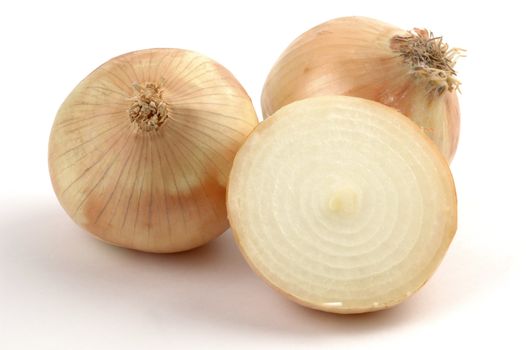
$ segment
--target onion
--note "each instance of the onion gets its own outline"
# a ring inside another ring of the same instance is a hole
[[[395,110],[373,101],[346,96],[326,96],[306,99],[285,106],[260,124],[248,138],[237,154],[231,171],[227,195],[228,215],[237,244],[251,267],[272,286],[295,301],[312,308],[338,313],[358,313],[384,309],[398,304],[418,290],[430,277],[441,261],[455,233],[457,212],[455,188],[448,164],[437,148],[412,122]]]
[[[114,245],[152,252],[175,252],[197,247],[216,237],[228,228],[225,203],[226,185],[234,156],[243,141],[258,122],[251,100],[237,80],[225,68],[208,58],[193,52],[177,49],[152,49],[128,53],[110,60],[95,70],[79,84],[67,98],[58,112],[51,132],[49,144],[49,170],[55,192],[62,206],[74,221],[101,239]]]
[[[406,31],[369,18],[350,17],[331,20],[315,27],[304,33],[291,44],[280,57],[268,76],[262,95],[262,106],[264,116],[272,115],[276,110],[291,102],[313,96],[332,95],[343,95],[360,97],[374,100],[395,108],[418,124],[421,128],[438,146],[441,151],[450,162],[453,158],[458,142],[460,114],[456,92],[459,85],[454,68],[456,57],[461,53],[460,49],[449,49],[440,37],[435,37],[426,30],[418,29]]]

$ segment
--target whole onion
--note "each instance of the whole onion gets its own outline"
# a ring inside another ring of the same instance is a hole
[[[460,115],[456,91],[459,85],[454,68],[456,59],[461,50],[457,49],[450,49],[441,37],[435,37],[426,29],[403,30],[376,20],[360,17],[347,17],[328,21],[309,30],[293,41],[280,57],[268,76],[262,95],[263,116],[268,117],[283,106],[297,100],[315,96],[330,95],[343,95],[360,97],[373,100],[395,108],[418,124],[423,131],[435,142],[445,157],[451,161],[457,147],[459,132],[459,121]]]
[[[62,206],[75,222],[104,241],[120,246],[151,252],[175,252],[197,247],[216,237],[228,228],[225,199],[227,181],[234,156],[246,137],[257,124],[257,118],[251,101],[243,88],[230,72],[214,61],[197,53],[179,49],[153,49],[133,52],[111,59],[95,70],[75,88],[60,107],[51,132],[49,143],[49,168],[53,187]]]

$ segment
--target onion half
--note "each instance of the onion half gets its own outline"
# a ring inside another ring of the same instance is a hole
[[[224,232],[228,227],[225,203],[226,184],[235,153],[258,121],[249,96],[229,71],[214,61],[197,53],[178,49],[152,49],[133,52],[112,59],[95,70],[78,85],[60,107],[51,132],[49,144],[49,170],[54,190],[62,206],[74,221],[104,241],[120,246],[151,252],[176,252],[200,246]]]
[[[455,234],[457,212],[455,187],[447,162],[433,143],[408,119],[393,109],[369,100],[340,96],[328,96],[307,99],[289,104],[264,121],[253,131],[235,157],[227,192],[228,215],[237,244],[251,268],[273,287],[296,302],[315,309],[338,313],[358,313],[384,309],[398,304],[414,293],[428,280],[439,264]]]
[[[373,100],[395,108],[415,122],[435,142],[448,161],[452,160],[458,143],[460,115],[456,91],[459,85],[454,68],[457,57],[462,50],[449,48],[440,37],[435,37],[426,30],[418,29],[406,31],[376,20],[360,17],[347,17],[332,20],[314,27],[297,38],[281,55],[269,74],[262,95],[262,107],[264,116],[271,115],[280,108],[294,101],[314,96],[333,95],[355,96]]]

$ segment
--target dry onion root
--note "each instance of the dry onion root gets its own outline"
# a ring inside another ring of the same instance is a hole
[[[104,241],[120,246],[151,252],[176,252],[200,246],[222,233],[228,226],[225,202],[227,180],[234,156],[243,141],[258,122],[251,100],[237,80],[224,67],[199,54],[179,49],[152,49],[129,53],[115,58],[102,65],[82,81],[65,100],[56,117],[49,140],[49,169],[54,189],[61,204],[74,221]]]
[[[237,154],[231,171],[227,195],[228,214],[237,244],[251,267],[272,286],[300,304],[313,308],[338,313],[358,313],[384,309],[398,304],[418,290],[430,277],[441,261],[456,231],[456,197],[454,184],[447,162],[436,147],[414,124],[395,110],[373,101],[353,97],[327,96],[307,99],[289,104],[261,123],[248,138]]]
[[[304,33],[293,42],[280,57],[268,76],[262,95],[263,116],[269,116],[283,106],[297,100],[315,96],[330,95],[343,95],[361,97],[377,101],[397,109],[418,124],[421,128],[437,145],[446,158],[451,161],[454,155],[458,142],[460,114],[456,92],[459,84],[454,67],[457,56],[462,52],[458,49],[450,49],[443,40],[424,29],[405,31],[385,23],[367,18],[350,17],[331,20],[315,27]]]

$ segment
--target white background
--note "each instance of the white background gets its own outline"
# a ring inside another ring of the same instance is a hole
[[[435,1],[351,1],[281,2],[175,1],[144,1],[115,3],[108,1],[63,2],[39,1],[3,1],[0,7],[0,157],[0,349],[207,349],[211,348],[272,349],[284,348],[427,349],[498,347],[504,349],[525,348],[526,212],[525,158],[526,144],[526,74],[524,12],[513,2]],[[201,249],[174,255],[151,255],[108,246],[91,237],[75,225],[59,206],[51,187],[47,170],[47,140],[54,116],[61,102],[78,82],[99,65],[114,56],[136,49],[155,47],[180,47],[204,53],[230,69],[250,94],[258,111],[263,80],[281,51],[300,33],[330,18],[352,15],[371,16],[404,28],[429,27],[452,45],[468,49],[468,55],[457,66],[462,83],[462,123],[460,145],[452,166],[459,197],[459,232],[441,266],[429,283],[405,304],[388,311],[356,316],[338,316],[301,308],[279,296],[252,273],[234,246],[230,232]]]

